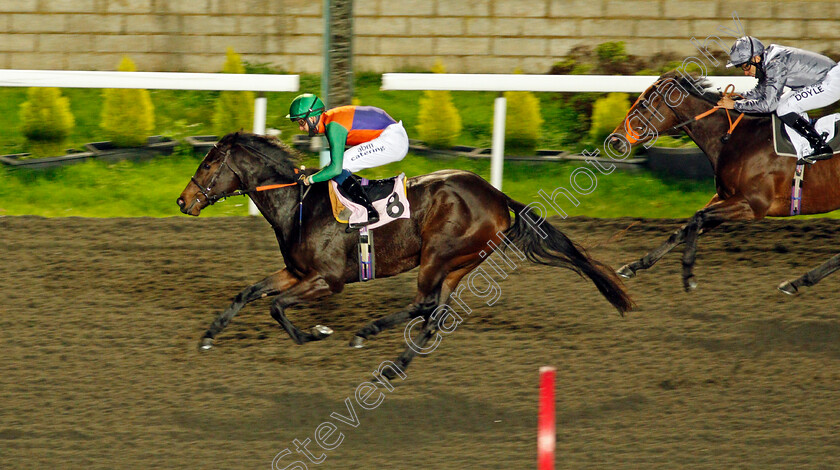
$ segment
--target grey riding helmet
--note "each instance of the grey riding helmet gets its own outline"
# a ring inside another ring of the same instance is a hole
[[[748,62],[752,64],[752,60],[754,56],[762,54],[765,47],[759,40],[751,36],[743,36],[745,37],[738,38],[733,45],[730,52],[730,59],[726,66],[727,68],[739,66]]]

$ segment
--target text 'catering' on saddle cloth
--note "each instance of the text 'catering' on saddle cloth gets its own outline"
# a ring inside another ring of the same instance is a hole
[[[368,229],[380,227],[394,220],[410,217],[410,208],[406,192],[406,174],[402,173],[395,177],[382,180],[372,180],[367,183],[362,182],[363,187],[367,192],[372,204],[380,216],[379,222],[367,226]],[[355,224],[367,222],[367,211],[363,206],[356,204],[342,194],[334,180],[330,180],[329,185],[330,198],[332,205],[333,214],[337,222]]]

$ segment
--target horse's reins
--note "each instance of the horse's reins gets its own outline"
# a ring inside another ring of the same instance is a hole
[[[258,186],[252,189],[238,190],[228,193],[224,193],[217,195],[210,195],[209,193],[214,183],[221,173],[222,167],[227,166],[230,171],[241,181],[242,181],[237,172],[232,168],[228,162],[230,155],[230,148],[225,153],[221,165],[206,187],[202,186],[193,176],[191,180],[200,190],[201,194],[205,197],[210,206],[221,200],[231,197],[248,195],[253,193],[293,186],[300,184],[296,182],[280,184],[275,184]],[[264,160],[268,160],[267,156],[258,150],[246,145],[240,144],[236,144],[253,155]],[[294,171],[296,175],[306,168],[302,166],[300,170],[295,167]],[[301,194],[301,203],[308,190]]]
[[[716,105],[713,108],[695,116],[690,119],[665,130],[661,131],[662,132],[678,129],[685,126],[700,120],[714,113],[720,109],[724,109],[729,123],[729,128],[726,134],[721,137],[721,142],[725,144],[729,141],[732,133],[743,117],[744,113],[742,113],[733,121],[728,109]],[[661,98],[668,108],[679,118],[680,114],[670,104],[663,94],[658,90],[657,85],[660,81],[656,81],[651,87],[654,93]],[[743,98],[743,96],[734,92],[734,84],[730,84],[724,89],[723,98],[737,96]],[[631,129],[628,129],[629,119],[625,123],[625,128],[629,142],[631,137],[635,140],[639,140],[640,136]],[[648,107],[643,102],[641,106]]]
[[[722,143],[727,143],[730,138],[732,133],[743,117],[745,113],[742,113],[733,121],[728,109],[716,105],[711,109],[673,127],[672,129],[676,129],[697,121],[712,114],[720,109],[724,109],[729,123],[729,128],[726,134],[721,139]],[[728,84],[723,93],[723,98],[728,98],[733,96],[737,96],[743,98],[743,96],[734,92],[734,84]],[[670,106],[666,99],[665,101],[666,105]]]
[[[230,147],[225,153],[221,165],[206,187],[202,186],[193,176],[191,180],[199,189],[210,205],[229,197],[242,196],[259,192],[298,185],[300,186],[299,197],[299,241],[301,241],[302,235],[302,227],[303,201],[311,188],[311,185],[304,190],[303,185],[299,185],[299,182],[266,185],[258,186],[252,189],[238,190],[228,193],[223,193],[219,195],[210,195],[209,192],[216,180],[219,176],[223,167],[227,166],[230,171],[238,178],[241,184],[242,179],[228,162],[230,155]],[[236,143],[247,152],[263,160],[270,160],[265,154],[257,149],[241,143]],[[306,169],[302,165],[300,169],[294,168],[295,174],[300,174]]]

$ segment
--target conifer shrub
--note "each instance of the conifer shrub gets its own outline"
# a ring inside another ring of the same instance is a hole
[[[255,97],[252,91],[221,91],[216,101],[212,120],[214,132],[219,136],[223,136],[229,133],[244,130],[250,131],[253,126],[254,104]],[[226,54],[226,60],[222,72],[226,73],[243,74],[245,70],[239,54],[229,47]]]
[[[510,91],[502,93],[507,101],[505,132],[505,147],[514,150],[533,151],[536,147],[541,136],[541,127],[544,121],[541,116],[539,99],[532,92],[524,91]],[[522,73],[518,69],[515,73]]]
[[[103,105],[101,127],[105,133],[105,137],[116,145],[122,147],[133,147],[146,145],[148,137],[153,134],[155,121],[154,114],[154,107],[148,90],[142,89],[105,89],[103,93],[104,101]],[[127,72],[136,71],[136,66],[130,58],[125,55],[119,64],[118,71]]]
[[[451,92],[447,90],[429,90],[424,92],[424,97],[420,99],[417,131],[419,138],[432,148],[447,148],[454,145],[462,130],[462,122],[461,117],[452,100]],[[435,73],[445,73],[445,68],[439,60],[431,70]]]
[[[22,133],[28,141],[36,143],[55,143],[59,145],[65,141],[74,128],[75,120],[70,108],[69,98],[62,96],[60,88],[44,87],[33,87],[28,89],[27,94],[28,100],[21,104],[20,113],[22,124]]]
[[[624,93],[610,93],[606,96],[595,101],[591,118],[591,124],[589,134],[590,139],[594,145],[601,145],[605,139],[623,120],[630,108],[628,94]]]

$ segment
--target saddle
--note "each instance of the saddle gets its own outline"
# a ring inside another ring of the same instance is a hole
[[[356,178],[380,216],[379,222],[363,227],[359,231],[358,257],[359,261],[359,280],[363,282],[375,279],[375,261],[373,233],[370,229],[382,226],[397,219],[410,217],[410,209],[406,191],[405,175],[402,173],[395,177],[378,180],[369,180],[351,175],[350,178]],[[333,215],[336,220],[341,223],[358,223],[367,221],[367,209],[355,203],[345,194],[337,183],[331,180],[329,184],[329,191]]]
[[[397,176],[379,180],[369,180],[351,175],[350,177],[358,180],[374,207],[378,211],[380,218],[379,222],[370,225],[366,228],[371,229],[385,225],[393,220],[410,217],[410,207],[406,192],[405,173]],[[361,223],[367,221],[367,210],[362,206],[356,204],[343,192],[336,182],[331,180],[329,186],[329,192],[334,218],[341,223]]]
[[[353,175],[349,176],[357,181],[362,187],[371,202],[382,199],[388,196],[393,192],[396,181],[400,176],[395,176],[390,178],[374,180],[370,180]],[[339,185],[338,190],[343,196],[348,197]]]
[[[812,152],[812,148],[806,139],[797,132],[789,128],[773,112],[772,119],[774,149],[777,154],[781,156],[790,157],[801,159]],[[834,154],[840,153],[840,113],[836,113],[821,118],[817,120],[814,127],[819,134],[828,133],[827,143],[832,149]]]

